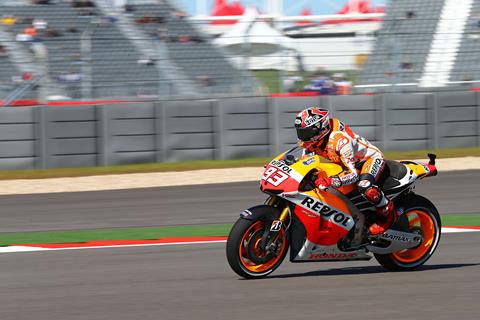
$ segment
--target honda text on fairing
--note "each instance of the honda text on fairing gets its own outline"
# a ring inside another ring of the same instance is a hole
[[[233,226],[228,237],[226,250],[228,262],[233,270],[239,275],[246,278],[258,278],[266,276],[272,272],[282,263],[290,248],[290,262],[326,261],[371,260],[372,254],[380,264],[390,270],[412,270],[422,265],[431,257],[438,245],[440,237],[441,221],[438,211],[429,200],[413,192],[414,186],[419,179],[436,175],[435,155],[429,154],[430,159],[429,163],[406,161],[399,162],[388,160],[378,182],[388,198],[394,202],[399,217],[391,227],[381,234],[371,235],[368,229],[379,218],[375,213],[375,207],[362,196],[354,185],[348,185],[337,188],[316,188],[314,182],[318,177],[335,175],[342,171],[342,166],[330,163],[321,163],[318,155],[306,154],[303,148],[296,147],[278,156],[265,166],[261,182],[261,190],[269,195],[264,205],[254,206],[242,212],[240,217]]]

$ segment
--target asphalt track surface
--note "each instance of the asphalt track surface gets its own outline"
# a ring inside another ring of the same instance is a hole
[[[0,196],[0,232],[31,231],[61,230],[99,228],[153,226],[218,223],[233,223],[238,217],[240,212],[251,206],[263,203],[267,196],[260,192],[258,182],[244,182],[240,183],[138,189],[107,191],[62,193],[4,196]],[[432,200],[442,214],[469,213],[480,213],[480,170],[476,171],[462,171],[441,173],[435,177],[427,178],[418,182],[416,192]]]
[[[480,233],[444,234],[437,252],[419,271],[404,273],[387,272],[373,260],[366,262],[310,263],[294,264],[286,261],[267,279],[250,281],[239,279],[230,269],[225,260],[225,244],[182,245],[158,247],[148,247],[0,254],[0,320],[99,319],[156,319],[281,319],[436,319],[477,319],[480,312]],[[96,227],[234,222],[240,210],[265,198],[257,191],[257,183],[245,183],[203,186],[68,194],[0,197],[2,208],[2,231],[61,229]],[[458,213],[479,212],[480,197],[477,189],[480,171],[448,173],[418,183],[418,192],[432,199],[443,213]]]
[[[150,247],[2,254],[0,258],[0,320],[98,319],[133,320],[197,319],[201,320],[218,319],[234,320],[247,319],[275,320],[282,319],[330,319],[347,320],[356,319],[475,320],[480,313],[478,298],[480,291],[480,233],[444,235],[436,254],[419,271],[399,273],[387,272],[374,261],[349,263],[311,263],[293,264],[286,261],[268,278],[260,280],[240,280],[230,269],[225,260],[224,244],[208,244],[192,246]]]

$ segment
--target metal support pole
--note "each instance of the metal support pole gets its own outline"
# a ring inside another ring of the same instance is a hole
[[[162,105],[161,109],[161,113],[162,141],[161,139],[162,147],[162,158],[163,162],[167,162],[170,158],[169,151],[168,137],[169,133],[167,126],[167,116],[168,118],[167,107],[166,102],[163,102]]]
[[[47,160],[48,156],[47,145],[47,135],[46,131],[47,127],[47,120],[45,107],[41,106],[33,108],[35,120],[35,140],[36,140],[34,153],[36,158],[35,163],[35,169],[47,169]]]
[[[155,122],[155,136],[156,162],[167,162],[167,139],[166,134],[167,136],[166,123],[166,105],[165,107],[166,102],[155,102],[153,103]]]
[[[224,110],[222,104],[222,100],[212,100],[213,107],[215,111],[215,121],[214,125],[215,129],[215,159],[220,160],[225,160],[225,150],[224,138],[223,138],[225,134],[224,129]]]
[[[475,93],[476,100],[475,98],[476,104],[476,137],[476,146],[479,147],[480,145],[480,95],[477,91],[477,93]]]
[[[96,123],[97,123],[96,127],[97,151],[97,166],[105,166],[110,164],[109,150],[110,151],[108,140],[109,140],[108,117],[108,113],[106,105],[97,105],[95,109],[96,117]]]

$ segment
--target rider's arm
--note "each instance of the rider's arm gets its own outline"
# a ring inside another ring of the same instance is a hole
[[[355,166],[355,162],[353,144],[350,138],[342,134],[338,134],[340,135],[334,139],[335,143],[335,149],[339,156],[342,164],[344,168],[344,171],[338,175],[341,185],[346,185],[351,184],[357,182],[359,177],[356,170]]]

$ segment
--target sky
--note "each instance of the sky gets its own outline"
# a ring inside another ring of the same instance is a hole
[[[284,4],[284,14],[289,15],[299,15],[303,8],[309,8],[312,13],[316,15],[325,14],[333,14],[342,8],[348,1],[346,0],[283,0]],[[184,10],[186,10],[189,14],[194,15],[196,11],[196,6],[197,0],[176,0]],[[267,1],[263,0],[240,0],[243,6],[253,5],[257,7],[262,11],[265,7]],[[386,4],[388,0],[371,0],[372,5],[376,5],[377,6]],[[210,13],[211,11],[214,0],[207,0]],[[231,2],[235,0],[230,0],[227,2]]]

